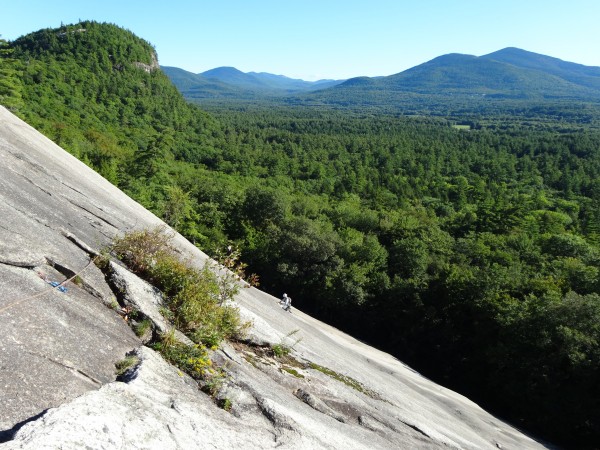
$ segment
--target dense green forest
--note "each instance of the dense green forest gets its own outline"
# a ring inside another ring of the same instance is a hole
[[[0,45],[0,101],[168,222],[211,255],[232,243],[238,246],[251,271],[259,274],[262,288],[279,297],[285,290],[294,300],[294,305],[395,355],[429,377],[459,391],[525,429],[570,447],[593,447],[600,437],[600,132],[581,121],[566,120],[576,108],[570,104],[559,121],[518,114],[470,118],[456,128],[456,116],[413,116],[255,104],[212,106],[209,114],[186,102],[155,64],[154,48],[131,33],[113,25],[85,22],[71,26],[43,30]],[[598,106],[587,104],[586,112],[598,118]]]

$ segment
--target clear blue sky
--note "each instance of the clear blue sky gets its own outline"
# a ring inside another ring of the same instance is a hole
[[[339,79],[362,75],[373,76],[394,74],[446,53],[484,54],[511,46],[587,65],[600,66],[600,0],[301,0],[186,0],[0,0],[0,35],[9,40],[39,29],[77,22],[86,19],[113,23],[128,29],[155,45],[161,64],[198,72],[221,66],[233,66],[243,71],[262,71],[310,80],[325,78]]]

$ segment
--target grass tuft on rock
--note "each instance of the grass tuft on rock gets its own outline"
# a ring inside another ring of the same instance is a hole
[[[139,357],[132,355],[130,355],[121,360],[120,360],[115,363],[115,372],[118,378],[122,376],[132,368],[137,365],[140,361]]]
[[[309,362],[309,367],[314,370],[316,370],[350,387],[355,390],[375,399],[379,399],[379,395],[373,391],[372,391],[356,380],[351,377],[341,374],[332,370],[328,368],[317,364],[313,362]]]

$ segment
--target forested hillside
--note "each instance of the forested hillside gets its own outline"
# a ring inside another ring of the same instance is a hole
[[[156,65],[154,50],[148,43],[113,25],[87,23],[36,32],[10,43],[3,51],[0,72],[10,87],[1,92],[3,103],[174,226],[205,251],[215,253],[231,243],[239,246],[250,269],[260,275],[261,287],[278,296],[285,291],[294,299],[294,305],[394,354],[428,376],[467,395],[527,429],[570,446],[592,447],[600,438],[600,133],[581,122],[548,122],[548,115],[533,127],[516,118],[487,116],[472,126],[455,127],[446,118],[402,117],[300,108],[248,107],[214,109],[210,115],[187,103]],[[587,104],[589,114],[597,115],[597,106]]]

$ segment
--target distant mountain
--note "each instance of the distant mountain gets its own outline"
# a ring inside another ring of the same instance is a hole
[[[188,99],[203,98],[228,97],[244,97],[244,93],[239,89],[234,86],[221,81],[215,78],[207,78],[199,74],[195,74],[176,67],[161,66],[162,71],[166,74],[179,91]]]
[[[462,54],[446,54],[394,75],[377,78],[358,77],[350,79],[332,88],[309,95],[304,100],[343,105],[364,105],[408,107],[424,103],[435,109],[444,104],[458,104],[462,107],[492,100],[523,100],[527,101],[570,100],[600,101],[600,67],[590,67],[515,48],[507,48],[481,57]]]
[[[375,78],[365,77],[367,76],[358,77],[352,78],[339,85],[346,88],[351,87],[361,87],[370,86],[372,87],[377,85]]]
[[[442,56],[423,64],[398,74],[383,78],[377,82],[390,89],[430,94],[454,92],[471,95],[475,94],[514,98],[549,97],[580,97],[589,95],[588,86],[580,85],[541,68],[535,69],[490,58],[467,55],[452,54]]]
[[[328,88],[343,82],[343,80],[319,80],[314,82],[291,78],[284,76],[261,72],[262,73],[251,72],[245,73],[233,67],[219,67],[197,74],[192,73],[179,68],[163,66],[162,69],[187,99],[230,97],[237,97],[241,99],[254,98],[266,96],[282,96]]]
[[[252,74],[245,73],[233,67],[219,67],[197,74],[205,79],[217,81],[224,83],[233,87],[252,90],[264,90],[269,88],[269,86],[257,77]]]
[[[600,89],[600,67],[592,67],[565,61],[556,58],[530,52],[516,48],[509,47],[499,51],[482,56],[481,58],[498,61],[513,65],[518,67],[540,71],[553,75],[576,84],[589,87],[595,89]]]
[[[327,88],[337,85],[343,82],[345,80],[338,80],[324,79],[311,82],[300,79],[295,79],[280,75],[276,75],[263,72],[259,73],[253,72],[249,72],[249,74],[253,75],[265,83],[270,85],[271,88],[279,89],[289,91],[308,91]]]

